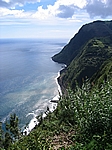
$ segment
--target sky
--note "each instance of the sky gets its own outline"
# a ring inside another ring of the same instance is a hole
[[[81,26],[87,23],[97,20],[112,20],[112,0],[0,0],[0,39],[3,38],[64,38],[69,39],[73,37],[75,33],[77,33]]]

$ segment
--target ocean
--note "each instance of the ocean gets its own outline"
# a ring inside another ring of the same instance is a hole
[[[66,43],[68,41],[65,39],[11,39],[0,39],[0,121],[5,122],[5,120],[9,118],[11,114],[16,113],[19,119],[19,124],[20,128],[22,128],[28,124],[37,116],[41,113],[46,111],[47,107],[48,107],[52,110],[56,104],[51,103],[50,100],[51,100],[59,94],[58,90],[58,86],[56,82],[56,78],[58,74],[58,72],[62,69],[62,65],[52,61],[51,57],[60,51]]]

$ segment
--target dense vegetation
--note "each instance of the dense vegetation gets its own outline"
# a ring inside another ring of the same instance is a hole
[[[79,31],[62,50],[61,52],[53,56],[52,59],[60,63],[64,63],[68,65],[66,69],[61,72],[61,75],[59,79],[59,83],[61,86],[63,93],[69,85],[73,90],[75,87],[75,81],[77,80],[80,85],[82,85],[82,79],[86,77],[91,78],[91,83],[93,78],[94,83],[95,82],[103,78],[105,79],[109,72],[111,72],[112,74],[112,21],[95,21],[93,22],[82,26]],[[109,71],[108,68],[108,64],[109,66]],[[100,75],[100,79],[98,79],[99,77]],[[103,69],[104,67],[106,70]]]
[[[0,150],[3,148],[6,149],[8,149],[9,146],[16,141],[19,140],[19,139],[21,135],[20,131],[18,127],[18,125],[19,121],[17,116],[15,115],[17,114],[11,114],[10,116],[10,120],[7,121],[6,119],[5,127],[5,131],[3,133],[2,128],[2,123],[0,123]]]
[[[39,125],[35,127],[29,135],[25,136],[22,135],[18,126],[19,121],[17,116],[14,114],[11,115],[9,121],[6,121],[5,132],[2,131],[2,124],[0,124],[0,150],[58,150],[56,149],[65,150],[111,150],[112,148],[112,77],[112,21],[97,21],[83,26],[70,42],[65,46],[61,52],[53,57],[53,60],[69,65],[65,69],[61,71],[61,75],[58,80],[64,94],[60,98],[57,108],[52,114],[47,106],[47,117],[43,119],[42,116],[38,116],[39,121]],[[89,78],[89,81],[86,79]]]
[[[59,101],[57,109],[52,113],[49,112],[48,116],[43,120],[41,117],[39,126],[38,126],[27,136],[19,136],[19,140],[18,137],[18,131],[13,133],[17,136],[12,136],[15,137],[5,149],[12,150],[46,150],[50,149],[53,150],[58,149],[77,150],[111,150],[112,148],[112,85],[107,81],[100,86],[100,88],[96,86],[91,87],[91,85],[87,82],[83,84],[82,88],[76,87],[74,92],[70,89],[67,90],[67,92],[66,96],[61,97]],[[6,137],[2,137],[2,141],[6,141]],[[2,144],[3,148],[6,143],[2,142],[5,144]]]
[[[69,65],[76,56],[80,53],[83,46],[90,40],[94,38],[96,38],[112,36],[112,21],[94,21],[94,22],[87,24],[83,25],[80,29],[78,33],[76,34],[75,35],[70,41],[62,50],[61,52],[53,56],[52,59],[57,62],[62,63]]]
[[[99,77],[98,75],[97,76],[95,75],[100,73],[100,74],[104,79],[110,72],[112,75],[112,36],[108,36],[110,37],[100,38],[96,38],[89,40],[81,50],[81,52],[77,55],[66,69],[62,72],[60,77],[59,80],[60,85],[64,86],[66,90],[66,88],[68,85],[74,89],[75,85],[75,81],[77,80],[79,84],[82,84],[82,78],[84,78],[87,76],[88,78],[92,78],[91,81],[91,83],[93,78],[95,83]],[[105,67],[105,71],[104,69]],[[94,75],[94,79],[93,77]],[[101,77],[99,78],[101,79]]]

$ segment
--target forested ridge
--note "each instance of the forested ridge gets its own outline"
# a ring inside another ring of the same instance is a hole
[[[55,150],[94,150],[112,150],[112,77],[112,21],[95,21],[95,22],[85,25],[78,32],[62,50],[60,53],[55,55],[52,59],[58,62],[67,64],[67,67],[61,71],[61,74],[58,80],[61,86],[63,94],[58,101],[58,105],[55,111],[51,113],[48,107],[46,111],[47,117],[42,118],[42,114],[37,117],[40,123],[33,129],[29,135],[23,135],[18,127],[19,120],[15,113],[11,115],[9,121],[6,122],[6,129],[5,133],[0,125],[0,150]]]

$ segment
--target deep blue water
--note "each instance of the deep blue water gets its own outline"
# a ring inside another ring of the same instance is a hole
[[[16,113],[19,118],[21,127],[28,123],[34,116],[35,115],[33,114],[38,115],[40,111],[45,111],[47,107],[47,106],[52,107],[51,103],[48,101],[58,94],[58,89],[55,79],[62,65],[57,63],[53,62],[51,58],[54,54],[58,53],[66,43],[66,40],[57,40],[45,39],[47,40],[41,39],[43,40],[35,39],[0,39],[0,120],[4,121],[7,118],[13,113]]]

